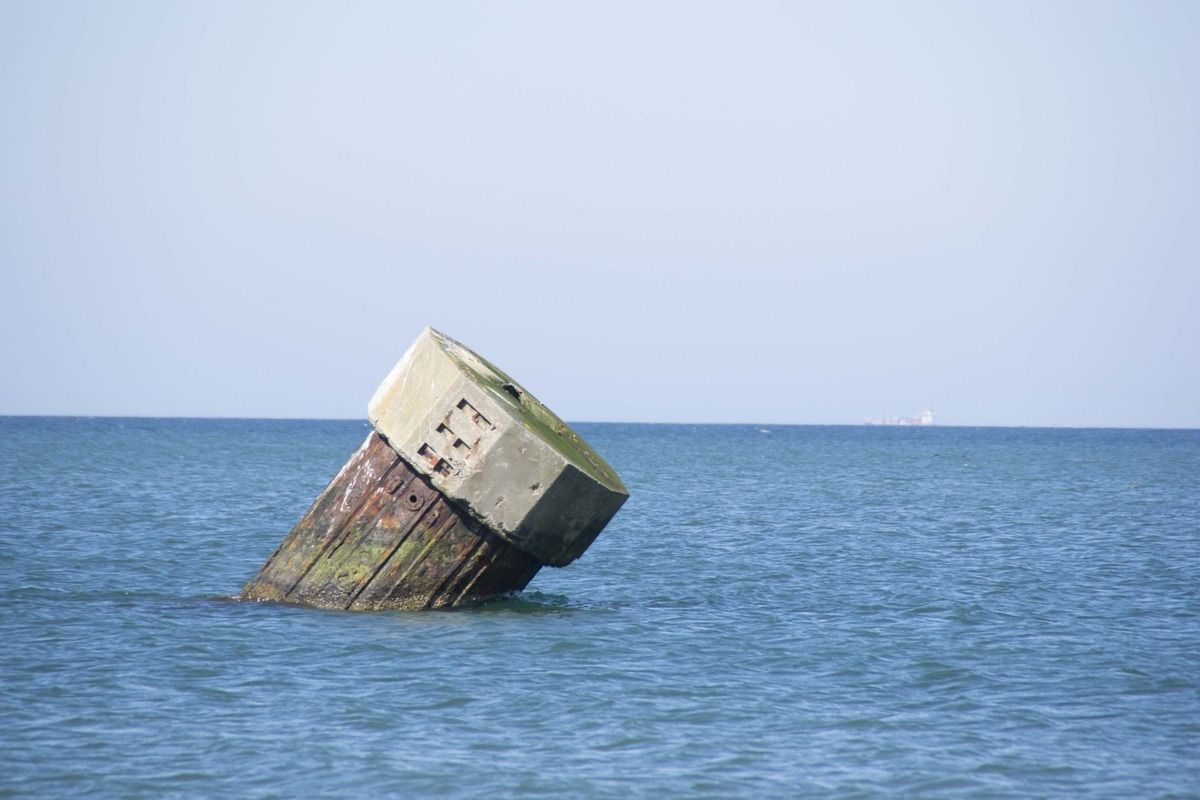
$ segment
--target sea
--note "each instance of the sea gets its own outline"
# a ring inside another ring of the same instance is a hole
[[[370,430],[361,421],[0,417],[0,797],[90,798],[919,797],[1200,797],[1200,431],[848,426],[585,424],[575,426],[624,478],[632,496],[588,552],[565,569],[544,568],[519,595],[458,611],[352,613],[232,600]]]

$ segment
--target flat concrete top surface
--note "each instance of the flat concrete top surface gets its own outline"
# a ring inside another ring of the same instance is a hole
[[[426,328],[426,333],[481,387],[500,402],[504,408],[530,431],[552,447],[569,462],[612,491],[628,495],[627,489],[617,474],[598,453],[564,421],[509,375],[460,342],[432,328]]]

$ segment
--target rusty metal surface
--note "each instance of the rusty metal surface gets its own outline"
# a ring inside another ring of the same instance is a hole
[[[450,608],[523,589],[540,568],[542,563],[494,534],[450,502],[391,449],[378,433],[371,434],[242,592],[241,599],[286,602],[325,608],[358,610]]]

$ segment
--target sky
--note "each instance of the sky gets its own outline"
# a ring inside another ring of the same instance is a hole
[[[680,3],[0,2],[0,414],[364,418],[369,395],[427,324],[479,350],[568,420],[844,424],[932,408],[940,425],[1200,427],[1200,4],[1193,2]]]

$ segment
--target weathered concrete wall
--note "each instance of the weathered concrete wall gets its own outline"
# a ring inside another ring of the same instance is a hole
[[[627,491],[611,467],[565,423],[513,379],[460,344],[427,327],[381,385],[368,405],[368,417],[389,444],[438,488],[491,529],[549,565],[563,566],[581,555],[628,497]]]

